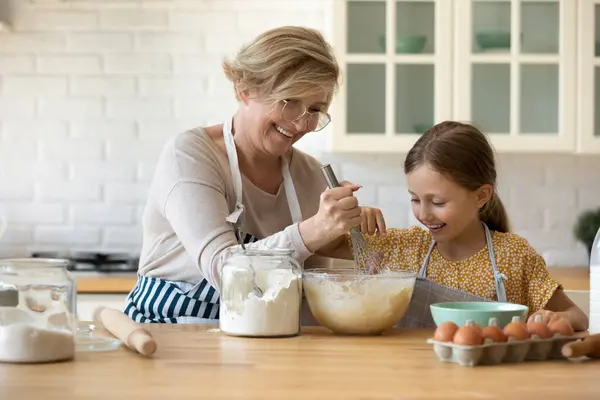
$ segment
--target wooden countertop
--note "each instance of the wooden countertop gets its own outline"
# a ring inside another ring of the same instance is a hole
[[[117,273],[113,274],[107,273],[102,274],[84,275],[75,274],[77,285],[77,291],[81,294],[123,293],[129,293],[131,289],[135,286],[137,279],[137,274],[127,274]]]
[[[148,325],[157,341],[159,349],[152,358],[144,358],[124,348],[109,352],[78,353],[75,361],[51,364],[27,365],[0,364],[0,399],[71,399],[75,398],[98,399],[258,399],[263,400],[302,399],[461,399],[524,398],[533,396],[543,398],[597,398],[600,393],[598,378],[599,362],[558,360],[471,368],[438,361],[431,347],[424,341],[433,333],[427,330],[395,331],[388,335],[376,337],[352,337],[334,336],[323,328],[305,328],[301,336],[284,339],[252,339],[229,337],[219,332],[209,331],[214,325]]]
[[[135,274],[126,274],[117,273],[113,274],[81,275],[76,275],[78,289],[78,293],[87,294],[116,293],[128,293],[135,285],[137,278]],[[550,273],[563,284],[565,290],[589,290],[589,272],[587,267],[548,267]]]
[[[579,290],[590,291],[590,276],[588,267],[548,267],[550,274],[556,278],[563,286],[564,290]]]

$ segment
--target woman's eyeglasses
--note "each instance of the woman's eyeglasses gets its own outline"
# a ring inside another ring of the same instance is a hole
[[[319,131],[325,128],[331,122],[331,117],[329,114],[322,111],[309,111],[305,105],[300,100],[282,100],[283,104],[282,111],[282,118],[289,122],[294,123],[306,116],[306,129],[309,131]]]

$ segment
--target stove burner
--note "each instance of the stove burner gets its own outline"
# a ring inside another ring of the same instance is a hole
[[[75,251],[71,252],[65,251],[46,251],[42,252],[34,252],[31,257],[38,258],[55,258],[66,259],[70,261],[66,269],[70,271],[105,272],[136,272],[138,268],[139,258],[133,257],[127,253],[115,253],[95,252]]]

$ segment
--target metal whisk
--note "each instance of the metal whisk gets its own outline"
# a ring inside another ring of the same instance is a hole
[[[350,233],[352,241],[355,271],[357,273],[373,271],[377,271],[383,260],[380,253],[372,252],[371,248],[359,229],[355,227],[351,229]],[[330,189],[341,186],[340,185],[330,164],[326,164],[321,169],[327,184]]]

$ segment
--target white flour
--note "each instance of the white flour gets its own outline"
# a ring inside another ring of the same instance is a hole
[[[71,359],[75,354],[75,338],[73,332],[68,330],[42,326],[38,326],[33,318],[24,311],[12,308],[0,307],[0,362],[25,363],[36,363],[57,361]]]
[[[300,309],[302,298],[302,282],[301,277],[290,270],[284,269],[256,270],[256,282],[264,293],[262,297],[256,296],[252,289],[252,273],[246,269],[225,268],[223,272],[222,281],[222,291],[224,295],[221,299],[220,314],[220,330],[228,334],[243,336],[288,336],[298,334],[300,329]]]

